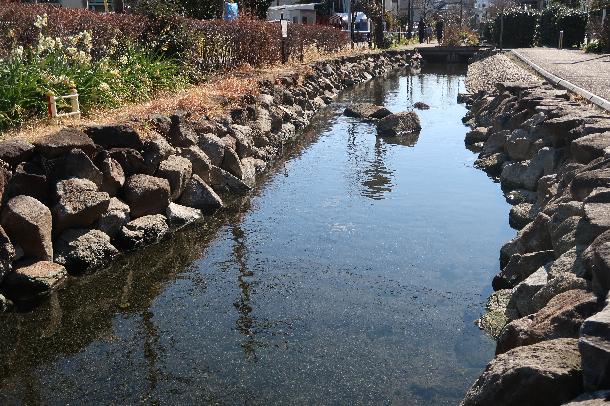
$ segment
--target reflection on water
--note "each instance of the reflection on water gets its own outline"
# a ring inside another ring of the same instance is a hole
[[[422,74],[376,80],[345,94],[309,127],[290,158],[251,197],[232,201],[232,210],[173,236],[167,241],[118,260],[110,269],[72,281],[35,312],[0,315],[0,404],[80,403],[363,404],[455,404],[494,353],[492,343],[473,326],[488,292],[488,280],[496,272],[498,248],[513,234],[504,222],[507,206],[498,188],[472,167],[473,156],[462,147],[465,130],[460,121],[465,110],[455,103],[457,92],[463,87],[463,72],[424,67]],[[426,102],[432,109],[419,112],[423,128],[418,138],[377,139],[374,125],[340,115],[348,102],[371,102],[385,105],[394,112],[408,109],[416,101]]]

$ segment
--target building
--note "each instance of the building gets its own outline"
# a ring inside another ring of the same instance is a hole
[[[317,13],[315,7],[317,3],[300,4],[295,0],[277,0],[267,9],[267,21],[274,21],[283,19],[295,23],[310,25],[317,24]]]
[[[62,7],[69,8],[83,8],[95,11],[115,11],[116,0],[55,0],[53,1],[45,1],[44,4],[55,4]],[[32,3],[38,3],[38,0],[33,0]]]

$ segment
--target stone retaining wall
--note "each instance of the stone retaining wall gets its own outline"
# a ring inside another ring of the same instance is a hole
[[[257,175],[265,171],[269,162],[277,158],[283,146],[296,138],[316,111],[331,103],[341,90],[384,74],[405,64],[410,53],[406,50],[339,58],[312,64],[308,76],[283,76],[274,81],[260,80],[258,94],[244,96],[242,104],[220,119],[192,120],[187,112],[177,112],[170,116],[156,116],[146,120],[157,136],[144,138],[128,124],[67,128],[38,140],[32,144],[19,140],[0,141],[0,194],[2,198],[0,221],[0,311],[32,305],[61,285],[68,277],[96,271],[106,266],[118,255],[159,241],[168,233],[221,209],[228,195],[246,195],[254,185]]]
[[[513,205],[509,215],[510,225],[519,231],[500,251],[500,270],[492,282],[495,292],[489,300],[488,313],[481,318],[480,325],[497,338],[496,356],[466,394],[463,405],[530,405],[591,404],[604,404],[610,393],[610,231],[610,116],[589,105],[581,103],[564,90],[558,90],[542,82],[505,82],[496,84],[496,90],[461,96],[470,109],[464,121],[472,127],[465,140],[467,147],[479,153],[476,165],[500,181],[508,202]]]

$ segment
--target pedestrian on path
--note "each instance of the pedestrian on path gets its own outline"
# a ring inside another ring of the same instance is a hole
[[[418,26],[418,36],[419,42],[421,45],[424,41],[425,37],[425,31],[426,29],[424,20],[423,19],[419,21]]]
[[[430,26],[426,26],[425,31],[426,41],[429,45],[433,37],[433,30],[431,24]]]
[[[436,25],[435,28],[437,41],[439,45],[442,43],[442,40],[444,28],[444,23],[442,19],[440,18],[436,21]]]

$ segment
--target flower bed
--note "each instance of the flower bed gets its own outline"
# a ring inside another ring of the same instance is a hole
[[[203,21],[174,16],[151,18],[139,15],[107,13],[96,13],[85,10],[13,3],[4,5],[0,13],[0,129],[18,125],[30,118],[43,116],[46,111],[46,93],[66,94],[74,85],[78,90],[82,107],[85,112],[95,106],[116,106],[126,101],[146,100],[160,90],[171,90],[203,80],[211,72],[229,69],[246,64],[258,66],[280,63],[281,57],[280,24],[253,19],[243,19],[233,22],[215,20]],[[347,45],[347,36],[332,27],[294,25],[290,26],[287,47],[292,58],[301,58],[308,49],[314,48],[321,53],[333,53]]]

